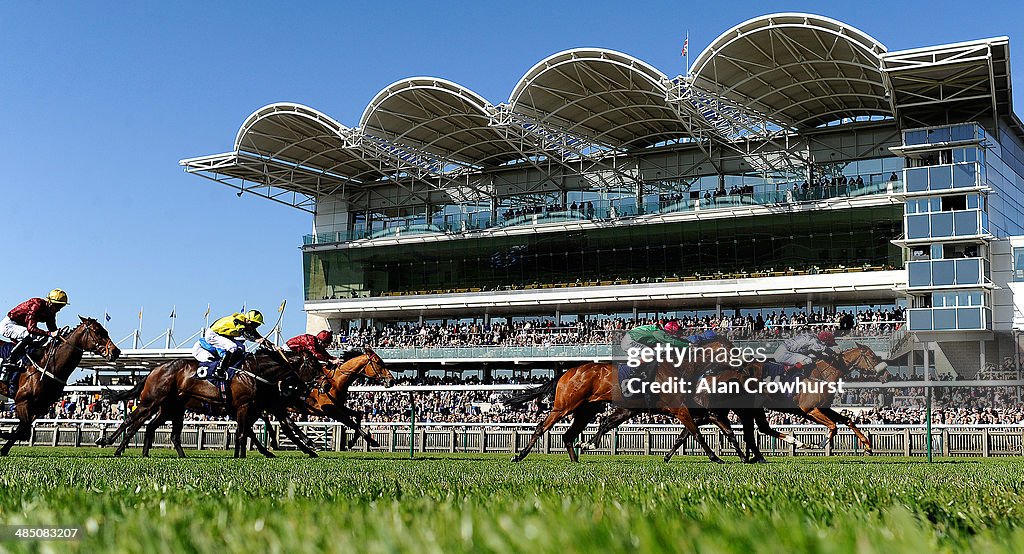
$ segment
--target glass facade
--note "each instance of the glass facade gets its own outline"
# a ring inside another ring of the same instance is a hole
[[[688,280],[701,275],[751,276],[757,273],[810,272],[856,267],[878,269],[901,267],[902,259],[899,249],[890,243],[900,234],[899,207],[878,207],[825,211],[794,212],[767,216],[712,219],[669,224],[619,225],[585,231],[540,233],[515,236],[458,239],[372,247],[357,247],[303,252],[306,300],[376,296],[394,293],[466,292],[522,288],[676,280]]]

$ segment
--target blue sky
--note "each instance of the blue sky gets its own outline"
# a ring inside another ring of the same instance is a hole
[[[469,87],[495,103],[506,100],[515,83],[534,63],[559,50],[587,46],[612,48],[637,56],[672,76],[685,71],[679,53],[684,34],[689,31],[691,60],[720,33],[750,17],[778,11],[805,11],[834,17],[866,32],[893,50],[1003,35],[1011,37],[1012,74],[1019,77],[1014,101],[1021,113],[1024,67],[1024,11],[1016,2],[859,2],[597,2],[556,4],[552,2],[482,3],[414,2],[347,3],[187,2],[81,3],[7,2],[0,5],[0,214],[3,242],[0,281],[0,311],[57,286],[67,289],[73,301],[59,321],[71,324],[76,313],[99,317],[111,313],[110,332],[117,340],[137,328],[139,307],[145,306],[144,336],[153,337],[166,329],[172,306],[176,306],[179,339],[199,328],[209,303],[215,316],[248,306],[274,314],[282,298],[289,302],[284,329],[288,335],[303,331],[300,241],[311,225],[308,214],[251,197],[237,198],[232,191],[181,171],[178,159],[230,150],[238,126],[256,108],[275,101],[299,102],[318,109],[353,127],[374,93],[397,79],[418,75],[440,76]]]

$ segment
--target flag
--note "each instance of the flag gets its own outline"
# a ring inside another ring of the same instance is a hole
[[[104,318],[106,322],[109,322],[111,319],[111,315],[110,317],[109,313],[105,312],[104,314]]]
[[[211,312],[210,306],[208,303],[208,307],[204,314],[204,318],[210,317],[209,316]]]
[[[687,36],[684,41],[683,46],[681,52],[681,56],[685,57],[688,53],[688,36]]]
[[[176,307],[172,307],[172,311],[169,316],[171,319],[176,318]]]
[[[286,300],[283,300],[279,307],[278,311],[279,313],[283,313],[284,310],[286,305]]]
[[[144,308],[140,308],[140,310],[138,316],[139,320],[141,321],[143,318],[143,312]]]

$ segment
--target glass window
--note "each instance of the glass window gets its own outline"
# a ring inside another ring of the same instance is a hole
[[[980,284],[980,260],[977,259],[955,260],[956,267],[955,272],[956,284]]]
[[[932,284],[936,286],[946,286],[955,284],[954,281],[954,260],[940,260],[931,262],[932,266]]]
[[[909,239],[928,238],[929,236],[929,215],[914,215],[907,217],[907,235]]]
[[[914,309],[910,311],[909,323],[911,330],[932,330],[932,310],[928,309]]]
[[[939,308],[933,310],[933,330],[951,330],[956,328],[956,308]]]
[[[942,190],[952,188],[952,175],[951,166],[937,166],[929,168],[929,190]]]
[[[944,259],[943,250],[943,244],[932,244],[931,247],[931,259]]]
[[[906,171],[906,190],[909,192],[919,192],[928,190],[928,170],[927,166],[922,168],[911,168]]]
[[[927,130],[927,141],[930,143],[950,142],[950,127],[940,127],[942,128],[930,129]]]
[[[1024,281],[1024,248],[1013,248],[1014,270],[1014,281]]]
[[[957,308],[957,327],[960,329],[978,329],[982,328],[981,314],[982,308],[973,307],[969,308]]]
[[[928,211],[934,212],[938,212],[942,211],[942,197],[935,197],[927,200],[929,207]]]
[[[917,213],[917,200],[910,200],[905,203],[905,212],[908,214],[912,214]]]
[[[977,185],[977,165],[973,164],[961,164],[953,166],[953,187],[973,187]]]
[[[931,279],[930,262],[912,262],[908,264],[908,276],[909,286],[914,287],[927,286],[931,285]]]
[[[951,236],[953,233],[953,212],[947,213],[939,213],[930,215],[931,221],[931,237],[942,237]]]
[[[968,209],[978,209],[980,205],[980,196],[976,194],[968,194],[967,197],[967,205]]]
[[[974,235],[979,234],[978,227],[978,212],[974,210],[952,212],[952,214],[955,219],[955,235]]]

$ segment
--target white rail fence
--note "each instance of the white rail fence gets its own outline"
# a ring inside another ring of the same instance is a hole
[[[365,452],[439,453],[513,453],[524,446],[533,433],[534,424],[448,423],[417,423],[410,433],[410,422],[368,423],[368,429],[380,444],[380,448],[370,448],[360,440],[353,449]],[[1024,425],[935,425],[931,427],[934,453],[943,456],[1024,456]],[[663,455],[673,446],[681,427],[669,425],[625,425],[605,436],[594,453],[610,455]],[[112,430],[120,421],[80,420],[36,420],[27,444],[31,446],[71,447],[92,446],[101,433]],[[927,452],[926,430],[924,425],[866,425],[861,428],[872,441],[875,455],[898,456],[925,456]],[[235,424],[228,421],[190,421],[185,423],[181,441],[186,449],[201,450],[233,449],[235,439]],[[863,455],[852,432],[843,429],[830,447],[799,450],[784,442],[758,434],[758,443],[766,455],[785,456]],[[304,422],[299,424],[321,451],[341,451],[352,434],[340,424],[331,422]],[[794,434],[803,442],[819,444],[826,435],[822,426],[796,425],[778,425],[777,430]],[[566,453],[561,437],[567,426],[559,425],[546,434],[535,448],[535,452]],[[700,430],[716,452],[730,456],[734,452],[721,431],[713,427],[704,427]],[[284,449],[292,449],[276,423],[269,429],[260,424],[255,427],[256,434],[265,444],[271,432],[278,436]],[[155,446],[165,448],[170,446],[170,428],[166,425],[157,430]],[[688,439],[680,453],[702,457],[702,452],[693,439]],[[16,420],[0,419],[0,428],[12,430]],[[589,426],[581,438],[585,441],[594,435],[597,426]],[[141,447],[141,431],[131,441],[133,447]],[[742,442],[741,430],[736,428]]]

